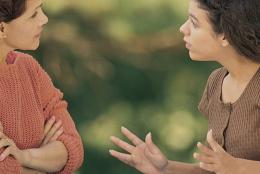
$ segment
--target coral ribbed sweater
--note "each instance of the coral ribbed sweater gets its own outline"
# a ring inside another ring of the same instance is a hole
[[[44,136],[44,124],[51,116],[55,116],[56,120],[61,119],[64,130],[64,133],[59,137],[59,141],[63,142],[68,152],[68,160],[64,168],[59,173],[67,174],[71,173],[81,166],[83,159],[83,147],[82,142],[71,117],[67,110],[67,103],[62,100],[63,95],[59,90],[54,87],[52,82],[48,75],[41,67],[36,60],[35,60],[29,55],[17,52],[11,52],[7,58],[8,64],[0,64],[0,121],[2,122],[4,129],[4,133],[15,142],[18,148],[22,149],[39,148]],[[18,161],[11,156],[10,156],[0,163],[0,173],[11,174],[17,174],[21,173],[21,166]]]

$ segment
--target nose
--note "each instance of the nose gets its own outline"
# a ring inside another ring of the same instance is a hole
[[[47,16],[43,11],[42,14],[40,25],[42,26],[48,23],[48,17]]]
[[[180,28],[180,32],[184,34],[185,35],[189,35],[190,34],[189,27],[188,28],[189,24],[188,26],[189,22],[188,19]]]

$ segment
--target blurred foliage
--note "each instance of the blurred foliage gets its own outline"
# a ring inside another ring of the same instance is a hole
[[[179,32],[179,27],[185,20],[187,12],[188,0],[79,0],[75,1],[69,0],[45,0],[44,8],[49,18],[49,22],[45,30],[40,47],[37,52],[30,53],[35,56],[52,78],[55,85],[63,91],[66,99],[69,103],[69,110],[76,124],[84,142],[85,150],[85,161],[78,173],[104,174],[128,174],[139,173],[108,155],[108,150],[115,147],[109,142],[109,135],[115,135],[122,137],[119,130],[122,125],[129,128],[143,138],[148,132],[152,132],[155,141],[169,159],[189,162],[193,162],[192,154],[196,149],[195,145],[197,141],[203,141],[207,127],[206,121],[196,109],[209,73],[217,66],[215,64],[192,62],[182,40],[182,36]]]

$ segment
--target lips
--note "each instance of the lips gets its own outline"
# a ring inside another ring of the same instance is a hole
[[[184,40],[186,44],[187,45],[185,45],[187,49],[189,49],[193,46],[185,39]]]
[[[36,37],[36,38],[41,36],[41,33],[38,34],[34,36]]]
[[[42,30],[36,35],[35,36],[36,38],[41,36]]]

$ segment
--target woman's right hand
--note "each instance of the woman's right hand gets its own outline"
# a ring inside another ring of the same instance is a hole
[[[56,120],[54,116],[53,116],[45,123],[44,130],[44,138],[42,142],[41,146],[43,146],[51,142],[56,141],[59,136],[63,133],[63,129],[61,120]]]
[[[128,152],[130,154],[122,153],[118,152],[114,150],[109,151],[112,156],[129,165],[135,168],[141,172],[147,174],[165,174],[168,163],[167,159],[156,145],[153,144],[152,140],[151,133],[147,134],[145,140],[145,142],[143,141],[134,134],[127,129],[123,127],[122,126],[121,130],[124,135],[134,144],[132,145],[131,145],[125,142],[114,136],[110,137],[111,141],[116,145]]]

